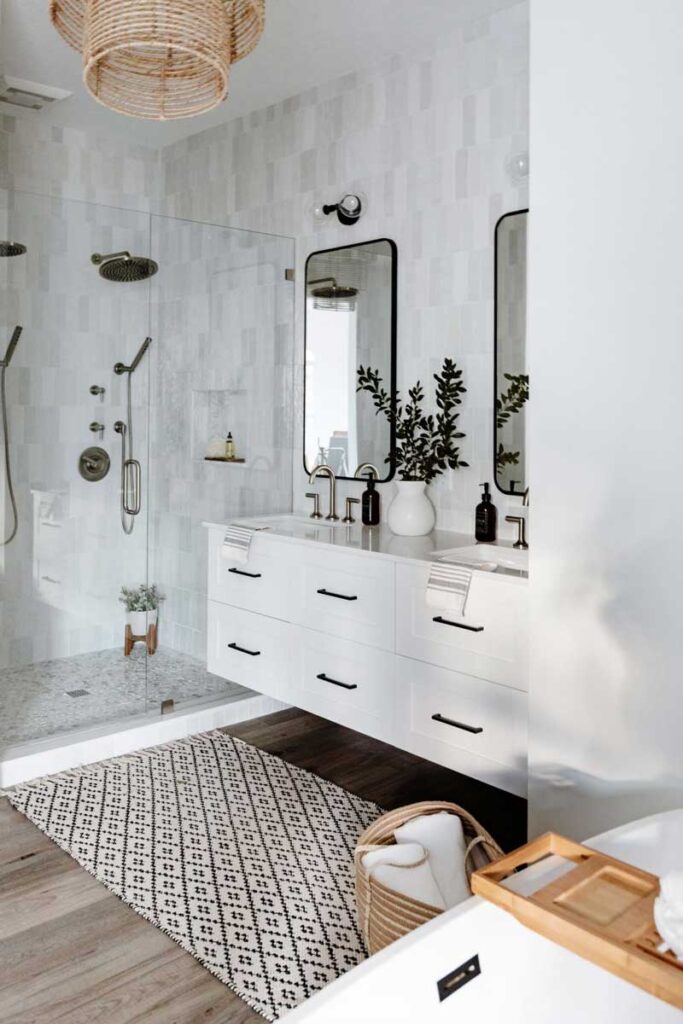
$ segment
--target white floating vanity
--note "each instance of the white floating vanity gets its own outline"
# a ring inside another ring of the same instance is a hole
[[[421,538],[397,537],[384,527],[328,526],[295,515],[244,519],[242,524],[265,528],[254,534],[247,564],[226,561],[220,553],[227,524],[208,523],[208,671],[521,796],[527,796],[527,575],[523,568],[524,554],[504,545],[473,548],[471,537],[438,531]],[[426,603],[426,592],[431,562],[444,554],[470,561],[481,550],[489,570],[474,570],[465,618],[457,618]]]

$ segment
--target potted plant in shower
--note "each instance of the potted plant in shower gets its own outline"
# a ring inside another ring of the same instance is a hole
[[[384,415],[395,431],[396,445],[394,460],[398,477],[396,482],[397,494],[389,508],[388,525],[394,533],[404,536],[421,536],[431,532],[435,523],[435,510],[424,488],[446,470],[469,466],[461,457],[458,442],[467,435],[457,429],[458,409],[466,389],[462,381],[462,372],[451,358],[445,358],[440,375],[434,373],[436,413],[426,413],[423,409],[425,394],[420,380],[408,390],[408,401],[404,403],[397,390],[394,400],[384,387],[379,372],[361,365],[357,371],[357,391],[367,392],[372,398],[377,415]],[[384,461],[392,462],[389,455]]]
[[[142,637],[147,635],[150,626],[157,624],[159,604],[165,597],[159,593],[156,585],[142,585],[132,588],[122,586],[119,599],[125,605],[127,616],[127,625],[131,627],[131,632],[134,637]]]

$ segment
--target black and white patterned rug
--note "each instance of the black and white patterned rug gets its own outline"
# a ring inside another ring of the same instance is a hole
[[[367,955],[356,922],[353,880],[353,851],[360,833],[382,812],[379,808],[314,775],[224,733],[211,732],[17,786],[6,792],[9,801],[72,857],[138,913],[165,932],[266,1019],[274,1020],[359,962]]]

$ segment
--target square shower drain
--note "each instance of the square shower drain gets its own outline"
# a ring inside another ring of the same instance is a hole
[[[65,691],[65,695],[74,698],[83,697],[90,694],[90,691],[82,688],[72,690],[68,691]]]

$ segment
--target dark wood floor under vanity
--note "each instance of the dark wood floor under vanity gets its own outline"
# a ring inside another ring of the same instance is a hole
[[[2,799],[0,803],[0,1024],[200,1024],[242,1024],[263,1020],[164,934],[129,909]],[[421,799],[447,799],[468,807],[507,849],[525,841],[526,802],[304,712],[292,709],[225,730],[307,769],[389,809]]]

